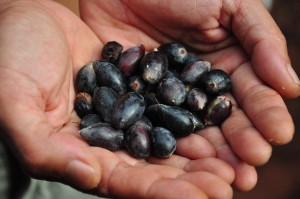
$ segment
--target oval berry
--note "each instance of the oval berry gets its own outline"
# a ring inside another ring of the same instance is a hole
[[[140,94],[136,92],[130,92],[121,96],[116,103],[112,113],[112,120],[111,122],[114,127],[120,129],[125,129],[129,127],[134,123],[141,118],[143,114],[145,109],[145,105],[143,96]]]

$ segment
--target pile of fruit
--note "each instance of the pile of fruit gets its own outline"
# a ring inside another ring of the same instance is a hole
[[[173,42],[164,44],[150,52],[145,52],[145,45],[138,45],[123,51],[123,46],[115,41],[110,41],[103,46],[100,59],[86,65],[81,68],[76,77],[76,88],[78,93],[75,102],[75,110],[81,119],[80,126],[80,134],[90,145],[102,147],[112,151],[125,149],[136,158],[146,158],[151,155],[161,158],[171,157],[176,148],[176,138],[187,136],[196,131],[212,125],[219,125],[230,115],[232,106],[230,99],[224,95],[231,90],[231,78],[225,71],[218,69],[211,69],[211,63],[192,56],[181,43]]]

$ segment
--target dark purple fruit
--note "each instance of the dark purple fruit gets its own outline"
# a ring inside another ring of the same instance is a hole
[[[142,126],[137,124],[134,124],[126,131],[125,136],[125,142],[124,142],[128,152],[136,158],[143,159],[147,158],[150,154],[151,150],[151,145],[148,133],[146,129]]]
[[[144,99],[142,95],[136,92],[130,92],[121,96],[116,103],[112,113],[112,120],[111,122],[114,127],[118,129],[125,129],[129,127],[142,117],[143,114],[145,109],[145,104]]]
[[[159,99],[164,103],[168,105],[175,105],[179,106],[180,105],[185,101],[186,95],[186,89],[184,84],[178,79],[174,77],[172,78],[166,78],[161,81],[158,86],[157,93]]]
[[[115,63],[116,61],[119,57],[123,49],[123,46],[117,42],[115,41],[109,41],[103,46],[101,54],[101,58],[104,60],[111,62],[111,63]]]
[[[76,79],[76,87],[78,92],[84,92],[88,93],[92,95],[93,94],[93,90],[96,88],[97,84],[96,76],[95,72],[93,68],[93,64],[91,63],[86,65],[85,65],[81,68],[77,74]]]
[[[144,94],[144,98],[146,106],[148,107],[154,104],[158,104],[160,103],[158,99],[156,94],[153,92],[148,92]]]
[[[143,115],[138,121],[133,124],[133,125],[137,125],[141,126],[147,130],[147,132],[150,132],[152,130],[153,126],[151,122],[148,118]]]
[[[97,123],[103,122],[103,121],[99,115],[97,114],[89,114],[87,115],[86,115],[81,119],[80,124],[80,129],[82,129]]]
[[[204,61],[202,59],[194,56],[189,53],[188,53],[186,61],[185,60],[185,65],[186,65],[199,61]]]
[[[74,108],[77,114],[80,118],[84,117],[86,115],[94,112],[92,104],[92,99],[91,95],[87,93],[82,92],[77,94],[75,99]]]
[[[170,69],[168,69],[165,73],[163,78],[169,78],[174,77],[179,79],[180,77],[180,73],[179,75],[178,71]]]
[[[204,121],[205,125],[216,125],[221,124],[224,120],[228,118],[231,113],[232,105],[231,101],[228,97],[224,96],[218,96],[208,104],[206,112],[204,117]]]
[[[106,61],[100,61],[98,60],[94,62],[93,66],[96,73],[97,79],[99,86],[103,86],[112,88],[113,90],[119,94],[122,94],[126,92],[126,83],[124,75],[122,74],[120,70],[111,63]]]
[[[171,156],[174,152],[176,149],[176,140],[170,131],[164,128],[160,127],[154,127],[151,132],[151,136],[152,152],[154,156],[161,158],[167,158]]]
[[[117,93],[112,89],[107,87],[97,87],[94,92],[93,99],[93,105],[98,114],[101,116],[104,121],[110,123],[111,121],[111,117],[113,109],[117,101],[118,97]]]
[[[193,123],[195,122],[194,116],[195,117],[191,112],[181,107],[175,106],[170,106],[162,104],[155,104],[157,105],[152,105],[146,109],[145,114],[145,115],[151,122],[153,126],[160,126],[165,128],[172,132],[175,137],[183,137],[187,136],[193,132],[198,124]]]
[[[194,111],[200,111],[204,110],[204,109],[206,105],[208,100],[207,96],[201,89],[197,88],[194,88],[188,92],[187,95],[186,99],[186,103],[189,108],[190,109]]]
[[[146,89],[146,84],[144,80],[143,81],[142,77],[138,76],[131,76],[130,78],[129,76],[128,84],[128,88],[130,91],[134,91],[140,93],[144,93]]]
[[[86,128],[84,128],[79,131],[81,136],[87,141],[89,145],[101,147],[107,149],[111,151],[114,151],[119,150],[123,148],[124,140],[124,134],[122,130],[118,130],[110,126],[109,124],[105,123],[97,123],[95,124],[90,126]]]
[[[192,85],[197,83],[206,72],[210,71],[211,67],[211,63],[206,61],[196,61],[198,62],[194,62],[185,66],[181,72],[180,77],[181,80],[185,83],[192,84]]]
[[[230,91],[231,87],[231,81],[230,77],[225,71],[218,69],[214,69],[205,74],[201,79],[201,87],[207,94],[212,95],[220,95]]]
[[[135,73],[139,64],[145,53],[145,49],[144,45],[140,44],[140,45],[135,46],[128,49],[121,53],[120,58],[118,62],[117,66],[120,70],[125,76],[129,76]]]
[[[172,67],[176,67],[180,66],[180,67],[184,66],[186,62],[188,57],[188,53],[186,49],[182,44],[175,42],[171,42],[161,45],[158,49],[158,51],[163,53],[168,56],[169,66]]]
[[[191,116],[194,127],[194,131],[203,129],[204,127],[205,129],[205,126],[203,122],[198,116],[196,113],[192,112],[191,111],[192,116]]]
[[[167,57],[163,54],[159,52],[155,51],[154,51],[147,53],[143,58],[140,65],[143,79],[148,83],[152,84],[156,84],[157,83],[161,80],[168,68],[168,62]]]

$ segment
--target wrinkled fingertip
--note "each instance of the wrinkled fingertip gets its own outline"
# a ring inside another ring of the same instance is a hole
[[[255,167],[251,166],[246,163],[240,163],[238,169],[236,169],[236,177],[233,184],[234,184],[235,188],[239,190],[239,191],[246,192],[250,191],[256,186],[257,182],[257,177],[258,179],[257,173],[255,169]]]
[[[88,164],[78,160],[73,160],[68,163],[68,164],[65,170],[65,174],[64,176],[65,180],[66,180],[71,183],[75,186],[81,189],[85,190],[89,190],[94,188],[98,186],[99,180],[99,175],[95,168]]]
[[[283,145],[288,143],[293,139],[295,128],[293,120],[291,116],[287,110],[281,107],[272,107],[272,109],[267,110],[258,115],[256,119],[256,124],[258,128],[263,134],[266,140],[273,144],[279,145]],[[272,125],[265,125],[267,124],[274,124]]]

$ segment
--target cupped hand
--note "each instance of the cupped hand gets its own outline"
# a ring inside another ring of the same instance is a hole
[[[286,144],[292,139],[294,131],[293,121],[281,96],[293,98],[300,95],[300,85],[299,80],[291,66],[284,37],[268,12],[259,0],[246,0],[238,1],[226,0],[222,1],[216,0],[206,1],[202,0],[192,1],[131,1],[127,0],[117,1],[89,0],[91,1],[80,1],[81,17],[93,30],[102,42],[113,40],[122,41],[127,48],[141,42],[150,50],[165,42],[174,41],[180,41],[197,55],[206,60],[212,62],[213,68],[221,68],[231,74],[233,85],[232,98],[234,106],[231,116],[219,128],[213,127],[197,132],[215,146],[219,158],[224,160],[233,166],[236,174],[235,185],[242,190],[249,190],[255,185],[257,176],[253,166],[264,164],[270,158],[272,150],[271,144]]]
[[[103,42],[77,17],[67,9],[51,1],[26,0],[6,1],[1,0],[0,8],[0,111],[1,137],[12,150],[23,167],[34,177],[50,180],[60,181],[76,187],[82,190],[101,195],[132,198],[232,198],[232,190],[230,186],[234,178],[234,172],[230,165],[219,159],[215,158],[216,152],[213,146],[204,138],[195,134],[182,139],[178,143],[177,154],[166,160],[151,159],[147,162],[143,160],[137,160],[121,151],[114,153],[101,148],[88,146],[86,142],[82,140],[78,133],[78,118],[74,112],[73,107],[75,95],[74,78],[80,67],[98,58]],[[112,30],[111,36],[120,38],[119,42],[128,44],[129,39],[120,37]],[[157,44],[150,39],[152,46]],[[112,20],[107,20],[108,24]],[[147,40],[146,45],[150,44]]]

